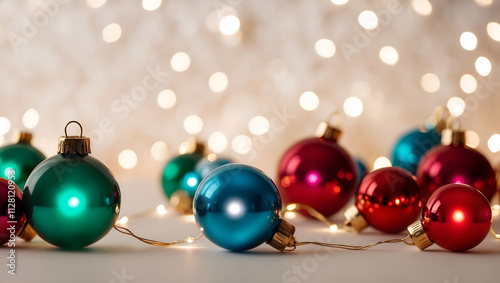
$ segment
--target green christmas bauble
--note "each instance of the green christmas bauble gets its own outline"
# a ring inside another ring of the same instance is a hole
[[[45,156],[37,149],[30,144],[31,134],[23,132],[20,136],[19,142],[14,144],[8,145],[0,148],[0,177],[5,178],[11,177],[19,188],[23,191],[27,178],[36,166],[45,159]],[[13,171],[13,172],[8,175],[8,173]]]
[[[192,153],[182,154],[177,156],[169,160],[166,165],[163,174],[162,179],[162,183],[164,191],[169,199],[175,191],[182,188],[182,184],[184,176],[189,172],[193,171],[198,161],[200,161],[203,157],[203,153],[196,151]]]
[[[98,160],[88,155],[90,151],[90,143],[88,138],[82,137],[66,137],[60,141],[59,154],[44,161],[32,172],[27,181],[23,195],[23,205],[28,222],[36,233],[44,240],[54,245],[64,248],[81,248],[92,244],[104,237],[113,226],[117,219],[120,208],[121,196],[119,186],[109,169]]]

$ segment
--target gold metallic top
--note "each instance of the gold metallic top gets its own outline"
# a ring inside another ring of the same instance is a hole
[[[29,144],[31,144],[30,143],[32,139],[32,134],[30,132],[21,131],[18,135],[18,143]]]
[[[178,189],[171,195],[170,200],[170,205],[176,209],[180,214],[184,215],[188,215],[193,214],[193,200],[187,192],[182,190]]]
[[[295,246],[298,242],[294,236],[295,228],[293,225],[281,218],[281,222],[278,228],[272,238],[268,243],[272,247],[280,251],[284,251],[287,247],[291,247],[295,250]]]
[[[447,128],[442,131],[442,137],[441,141],[442,145],[447,146],[447,145],[458,146],[462,146],[466,144],[466,137],[465,133],[466,132],[461,129],[461,124],[459,118],[454,116],[452,116],[448,119],[447,124]]]
[[[88,137],[82,136],[83,130],[82,126],[76,121],[71,121],[66,124],[65,129],[65,136],[60,137],[59,140],[57,153],[63,155],[70,154],[74,155],[76,154],[85,156],[91,153],[90,140]],[[72,123],[77,123],[80,127],[80,136],[67,136],[67,126]]]
[[[189,138],[187,142],[187,147],[185,152],[183,153],[199,153],[203,155],[205,150],[205,145],[196,140],[193,136],[192,138]]]
[[[355,205],[353,205],[349,207],[349,208],[345,210],[344,215],[346,219],[344,222],[344,226],[347,228],[351,228],[355,230],[356,232],[360,232],[367,227],[368,227],[368,224]]]
[[[34,239],[37,234],[36,233],[27,222],[26,223],[22,230],[18,236],[20,238],[28,242]]]
[[[407,230],[410,236],[413,243],[421,250],[423,250],[432,245],[433,245],[433,243],[428,237],[426,234],[424,229],[421,223],[421,220],[418,220],[413,223],[407,227]]]
[[[341,121],[341,114],[339,111],[335,111],[331,113],[326,121],[320,123],[316,131],[316,135],[317,137],[332,141],[337,141],[341,134],[341,130],[337,128],[340,125]],[[334,125],[336,126],[332,126],[331,121],[334,120],[335,118],[335,122]]]

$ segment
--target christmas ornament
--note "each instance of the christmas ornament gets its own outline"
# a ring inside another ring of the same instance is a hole
[[[168,161],[163,172],[162,181],[163,188],[166,195],[170,200],[170,204],[183,214],[190,213],[192,208],[192,198],[189,192],[193,187],[195,191],[198,183],[198,179],[196,175],[193,171],[196,165],[203,157],[204,145],[195,141],[193,138],[188,141],[188,146],[187,153],[182,154],[174,157]]]
[[[490,202],[496,191],[496,184],[494,171],[488,160],[480,153],[474,149],[465,145],[465,132],[461,130],[458,118],[454,118],[449,121],[447,129],[443,131],[442,144],[435,147],[428,152],[422,159],[419,164],[416,175],[422,186],[424,197],[427,198],[436,190],[441,186],[452,183],[458,183],[467,184],[481,191]],[[455,129],[450,129],[451,125]]]
[[[5,146],[0,149],[0,177],[10,179],[7,172],[12,172],[12,179],[21,190],[23,191],[26,180],[33,169],[41,162],[45,159],[45,156],[37,149],[30,144],[32,138],[32,134],[27,132],[21,132],[17,143]]]
[[[422,250],[435,243],[441,247],[453,251],[465,251],[474,247],[481,243],[490,231],[492,216],[492,212],[488,201],[483,194],[476,189],[468,185],[462,184],[449,184],[440,188],[433,193],[427,201],[424,207],[422,219],[415,222],[408,227],[408,231],[414,244]]]
[[[279,163],[278,172],[278,187],[285,203],[300,203],[308,205],[312,207],[327,217],[332,215],[344,207],[346,203],[350,200],[355,189],[357,178],[357,170],[352,158],[349,155],[337,142],[341,132],[337,128],[332,126],[327,122],[322,122],[318,128],[317,134],[318,138],[308,138],[297,143],[287,150]]]
[[[385,233],[396,233],[402,231],[419,217],[422,209],[422,200],[420,192],[420,187],[416,180],[416,177],[406,170],[396,167],[386,167],[371,172],[366,175],[361,182],[355,194],[355,204],[346,210],[345,215],[346,219],[345,226],[350,227],[359,232],[365,228],[371,226]]]
[[[22,192],[13,180],[14,172],[13,170],[8,170],[6,174],[10,179],[0,178],[0,246],[7,244],[8,247],[15,247],[15,238],[18,236],[28,241],[32,240],[36,235],[27,224],[23,209],[22,208]]]
[[[406,133],[398,139],[393,149],[391,157],[391,162],[393,166],[397,166],[405,169],[409,171],[413,174],[415,174],[419,161],[426,152],[441,142],[441,132],[444,128],[446,119],[449,115],[449,111],[444,106],[438,106],[434,111],[433,116],[429,118],[429,121],[425,127],[412,130]]]
[[[230,159],[216,156],[214,153],[210,154],[205,158],[201,160],[197,163],[194,171],[198,176],[200,181],[207,176],[210,172],[219,167],[226,164],[233,163]]]
[[[46,241],[54,245],[64,248],[79,248],[87,246],[97,241],[106,235],[113,226],[118,216],[121,198],[119,186],[109,169],[101,162],[89,155],[91,151],[89,138],[82,136],[83,129],[77,121],[70,121],[65,128],[65,135],[59,139],[58,154],[40,163],[31,174],[26,182],[23,198],[23,206],[29,223],[37,234]],[[66,129],[72,123],[79,124],[81,132],[79,136],[68,136]]]

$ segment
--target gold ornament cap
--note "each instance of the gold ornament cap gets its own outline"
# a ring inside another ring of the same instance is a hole
[[[356,231],[356,232],[360,232],[364,229],[369,226],[368,224],[355,205],[353,205],[349,207],[349,208],[345,210],[344,215],[346,219],[344,222],[344,227],[352,229]]]
[[[174,191],[170,198],[170,205],[176,209],[180,214],[187,215],[193,214],[193,200],[187,192],[177,189],[179,190]]]
[[[447,123],[447,119],[449,119],[450,115],[450,113],[447,107],[439,105],[434,110],[432,115],[427,121],[427,125],[432,125],[435,132],[440,133],[445,129],[446,129]]]
[[[25,227],[24,225],[23,229],[18,236],[20,238],[28,242],[33,240],[36,236],[37,235],[36,233],[28,223],[26,221]]]
[[[76,121],[71,121],[66,124],[64,131],[66,135],[61,137],[60,136],[59,140],[57,153],[63,155],[69,154],[74,155],[80,155],[85,156],[91,153],[90,140],[88,137],[82,136],[83,132],[83,129],[80,123]],[[72,123],[76,123],[80,128],[80,136],[67,136],[67,127]]]
[[[18,134],[18,138],[17,143],[27,144],[31,144],[30,143],[32,139],[32,134],[30,132],[20,131]]]
[[[283,219],[282,219],[277,229],[272,238],[268,243],[272,247],[280,251],[284,251],[288,247],[294,248],[298,241],[294,236],[295,231],[295,227],[291,224]]]
[[[451,145],[454,146],[462,146],[466,144],[466,136],[465,131],[461,130],[461,124],[459,118],[455,116],[451,116],[448,120],[447,123],[447,127],[442,132],[442,137],[441,144],[445,146]]]
[[[196,138],[192,137],[185,142],[185,147],[181,152],[181,154],[198,153],[202,154],[203,155],[205,151],[205,145],[197,140]]]
[[[340,112],[336,111],[331,114],[327,120],[320,123],[317,128],[316,132],[316,136],[323,139],[336,142],[339,138],[342,132],[341,131],[338,127],[340,125],[341,121],[341,116]],[[332,126],[331,121],[336,117],[335,126]]]
[[[413,243],[421,250],[423,250],[432,245],[433,245],[433,243],[428,237],[422,225],[421,220],[418,220],[413,223],[407,227],[407,230]]]

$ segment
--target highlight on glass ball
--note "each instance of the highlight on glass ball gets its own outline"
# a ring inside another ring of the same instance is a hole
[[[351,157],[337,142],[341,132],[338,128],[331,125],[327,122],[321,122],[314,138],[307,138],[291,146],[285,153],[279,162],[277,183],[285,204],[296,203],[308,205],[327,217],[331,216],[343,208],[352,197],[357,183],[358,174],[356,165]],[[300,212],[306,216],[311,216],[304,212]]]
[[[121,196],[119,186],[112,173],[102,162],[91,156],[90,139],[82,135],[83,129],[77,121],[70,121],[64,129],[65,135],[59,138],[58,154],[40,163],[27,179],[23,197],[23,206],[29,224],[40,237],[47,242],[59,247],[72,249],[85,247],[96,242],[106,235],[115,223],[120,210]],[[67,136],[67,128],[72,122],[80,126],[80,136]]]
[[[423,203],[422,204],[421,190],[415,176],[406,170],[398,167],[385,167],[370,172],[363,178],[355,194],[355,204],[346,210],[344,214],[346,218],[345,226],[359,232],[369,226],[386,233],[396,233],[405,230],[407,226],[415,221],[419,216],[421,212]]]
[[[36,166],[45,159],[45,156],[37,149],[31,145],[32,134],[28,132],[20,132],[17,143],[4,146],[0,148],[0,177],[12,179],[21,190],[24,190],[25,183],[29,175]],[[14,174],[10,176],[9,174]]]
[[[419,163],[416,176],[421,183],[423,190],[424,197],[427,198],[436,190],[440,187],[447,184],[454,183],[468,184],[482,192],[489,201],[491,201],[497,189],[494,170],[488,160],[478,151],[466,145],[466,133],[460,127],[458,118],[454,118],[448,121],[447,129],[443,130],[443,134],[442,145],[438,145],[427,152]]]
[[[282,250],[296,239],[292,236],[295,228],[284,220],[280,219],[280,213],[282,205],[281,198],[277,188],[271,179],[258,169],[248,165],[231,163],[217,168],[205,177],[195,195],[193,206],[195,219],[200,229],[209,240],[220,247],[233,251],[245,251],[256,247],[265,242],[277,249]]]
[[[448,184],[435,191],[428,199],[424,207],[422,214],[422,219],[416,221],[407,228],[413,242],[419,249],[424,250],[434,243],[443,248],[452,251],[459,252],[468,250],[473,248],[480,244],[486,237],[490,231],[492,220],[492,211],[489,202],[480,191],[466,184]]]

